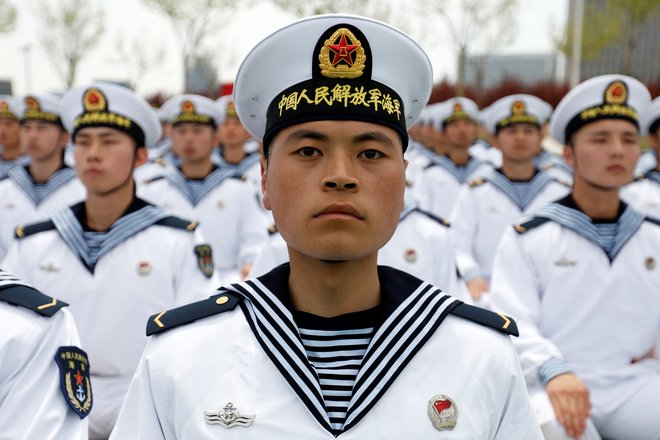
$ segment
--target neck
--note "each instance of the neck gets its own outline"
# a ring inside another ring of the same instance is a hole
[[[619,193],[619,189],[609,189],[595,188],[586,183],[581,180],[575,180],[572,196],[575,202],[582,211],[588,216],[593,219],[613,219],[617,217],[620,205]]]
[[[53,175],[57,171],[62,167],[62,159],[59,152],[52,158],[41,160],[32,159],[28,167],[31,176],[36,183],[46,183]]]
[[[470,156],[466,147],[454,145],[449,146],[449,158],[457,165],[461,166],[466,164],[470,160]]]
[[[289,248],[291,267],[289,282],[292,303],[295,309],[323,317],[332,317],[340,315],[369,309],[377,306],[380,302],[380,283],[378,278],[376,260],[377,254],[370,255],[362,259],[340,263],[330,263],[306,257]]]
[[[206,158],[195,161],[188,161],[182,162],[181,166],[181,170],[186,178],[191,179],[202,179],[209,175],[213,168],[213,165],[209,157],[204,157]]]
[[[129,180],[126,184],[110,193],[104,194],[88,194],[85,204],[87,222],[87,226],[91,229],[97,231],[106,231],[116,222],[129,207],[134,198],[134,184],[133,180]]]
[[[503,157],[502,168],[502,172],[508,179],[521,181],[530,180],[534,176],[535,170],[534,164],[532,160],[527,161],[523,162],[515,161],[511,161]]]
[[[15,160],[20,157],[21,153],[21,151],[20,146],[16,145],[17,146],[8,147],[7,145],[3,145],[2,152],[2,160],[8,161],[12,161]]]
[[[224,144],[222,146],[222,155],[225,160],[226,161],[232,164],[238,164],[244,158],[246,154],[243,147],[243,143],[239,144],[232,144],[234,145]]]

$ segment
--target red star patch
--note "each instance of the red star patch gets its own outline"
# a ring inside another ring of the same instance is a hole
[[[339,42],[339,44],[331,44],[327,46],[336,53],[332,62],[333,66],[338,64],[343,59],[349,66],[353,66],[353,61],[350,55],[359,47],[356,45],[348,45],[346,39],[346,35],[341,35]]]
[[[77,385],[82,385],[83,381],[83,377],[80,372],[81,371],[77,371],[76,375],[74,376]]]

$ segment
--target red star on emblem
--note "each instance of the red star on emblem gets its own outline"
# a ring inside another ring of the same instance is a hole
[[[76,381],[77,386],[78,385],[82,385],[83,381],[83,377],[80,373],[80,371],[77,371],[76,375],[74,376]]]
[[[353,62],[350,55],[359,47],[356,45],[348,45],[346,39],[346,35],[341,35],[339,42],[339,44],[331,44],[327,46],[336,53],[331,64],[336,65],[339,61],[344,60],[349,66],[353,66]]]

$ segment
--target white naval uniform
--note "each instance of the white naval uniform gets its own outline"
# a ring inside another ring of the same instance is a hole
[[[180,216],[198,221],[205,237],[212,246],[214,260],[220,281],[224,284],[240,281],[240,266],[253,262],[266,237],[266,223],[255,196],[250,186],[230,170],[220,168],[214,170],[204,181],[205,192],[201,194],[198,200],[193,199],[186,191],[186,179],[179,169],[173,169],[161,177],[154,179],[138,188],[139,196]]]
[[[390,240],[378,253],[378,264],[393,267],[406,272],[439,287],[465,302],[469,301],[465,284],[458,280],[454,249],[450,240],[450,224],[445,220],[440,219],[411,205],[407,205],[400,217],[400,221],[394,234]],[[260,276],[289,260],[286,243],[274,227],[269,228],[270,236],[257,257],[250,273],[251,278]]]
[[[463,184],[480,176],[493,167],[489,164],[473,158],[469,160],[465,166],[458,167],[446,156],[435,155],[430,163],[424,170],[418,185],[420,205],[422,209],[442,218],[449,218],[459,192]]]
[[[619,230],[611,254],[606,253],[593,235],[594,227],[587,216],[574,209],[565,208],[568,202],[560,201],[540,209],[531,220],[506,230],[494,261],[491,289],[492,303],[517,320],[521,337],[514,340],[532,400],[546,392],[539,376],[540,368],[551,360],[564,360],[570,370],[588,386],[592,407],[592,418],[602,438],[660,439],[660,419],[658,413],[660,394],[660,362],[656,359],[634,360],[642,358],[653,347],[660,323],[660,225],[627,207],[621,216]],[[540,415],[545,409],[535,408]]]
[[[208,296],[219,284],[216,276],[206,277],[198,266],[194,248],[205,242],[199,230],[186,230],[188,222],[165,214],[162,222],[155,223],[114,241],[115,246],[105,253],[91,269],[77,249],[61,237],[71,225],[59,221],[55,227],[54,221],[64,213],[85,210],[81,204],[54,214],[49,222],[25,227],[22,232],[24,237],[14,242],[2,265],[34,286],[69,303],[80,333],[82,347],[90,355],[95,398],[94,409],[90,416],[90,438],[107,437],[113,426],[131,378],[145,345],[144,320],[153,313]],[[113,230],[126,216],[114,223]],[[133,213],[145,212],[145,207]]]
[[[627,185],[621,189],[621,198],[632,207],[641,212],[656,218],[660,218],[660,172],[652,170]]]
[[[554,176],[559,180],[566,182],[570,185],[573,181],[573,169],[566,163],[561,155],[558,155],[545,150],[544,150],[534,158],[535,166],[541,170]]]
[[[16,167],[9,171],[7,178],[0,180],[0,192],[2,196],[0,220],[0,262],[10,247],[14,234],[15,228],[19,225],[43,220],[57,210],[80,201],[85,198],[86,191],[73,169],[67,167],[57,171],[45,184],[35,184],[25,167]]]
[[[283,265],[261,278],[229,287],[205,302],[207,310],[227,296],[224,311],[189,324],[152,337],[144,353],[111,438],[120,439],[333,439],[320,393],[320,387],[307,358],[290,311],[283,304],[288,301],[288,265]],[[383,321],[372,338],[362,363],[340,439],[396,439],[433,438],[456,439],[542,439],[532,412],[515,352],[507,336],[454,315],[457,301],[429,285],[395,269],[380,267],[379,272],[382,294]],[[429,402],[441,393],[453,400],[457,414],[456,427],[440,432],[434,428],[429,415]],[[238,411],[244,425],[229,428],[206,422],[206,416],[218,420],[229,401]],[[469,308],[489,313],[460,303],[460,308]],[[246,416],[255,415],[251,424]]]
[[[462,277],[468,281],[480,277],[490,280],[492,263],[500,238],[506,227],[513,224],[525,214],[538,207],[561,198],[570,192],[570,187],[557,181],[554,177],[544,173],[538,173],[530,180],[528,189],[524,198],[519,198],[511,181],[498,171],[490,169],[482,177],[463,186],[457,198],[450,220],[452,227],[450,231],[457,256],[457,266]]]
[[[10,170],[17,166],[25,166],[29,164],[30,160],[29,156],[19,156],[17,159],[8,161],[0,158],[0,179],[5,178],[8,174]],[[0,151],[1,153],[1,146]]]
[[[649,148],[642,153],[639,158],[634,172],[635,175],[644,174],[648,172],[657,168],[658,160],[656,150]]]
[[[88,418],[80,418],[67,404],[60,386],[60,375],[54,357],[59,346],[80,346],[78,335],[72,315],[65,309],[60,309],[65,305],[57,300],[53,307],[47,307],[52,299],[33,290],[6,272],[0,270],[0,439],[6,440],[23,439],[36,439],[53,440],[60,439],[87,440]],[[11,288],[20,296],[21,306],[5,297]],[[28,304],[21,301],[30,302],[38,296],[48,299],[40,304]]]
[[[486,142],[482,140],[477,140],[469,149],[469,154],[477,159],[490,163],[494,167],[499,169],[502,165],[502,155],[501,150],[490,145]]]

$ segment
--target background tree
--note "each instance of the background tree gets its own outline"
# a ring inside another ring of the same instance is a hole
[[[197,61],[200,57],[204,57],[206,52],[204,45],[208,36],[219,31],[224,21],[229,19],[241,2],[237,0],[143,0],[144,3],[158,11],[168,18],[178,43],[182,58],[184,85],[184,91],[189,91],[188,82],[188,71]],[[246,7],[245,2],[241,4]]]
[[[58,73],[64,82],[67,89],[73,85],[80,62],[99,41],[105,28],[104,19],[104,12],[101,6],[96,7],[97,3],[83,0],[68,0],[48,1],[42,0],[37,2],[37,7],[34,12],[41,22],[41,44],[50,58]]]
[[[160,64],[165,55],[165,51],[162,45],[147,46],[146,41],[154,41],[157,39],[142,35],[129,41],[124,36],[127,32],[121,32],[115,40],[116,42],[115,48],[116,52],[114,56],[110,58],[110,62],[120,64],[125,68],[128,79],[128,83],[131,89],[136,90],[146,72]]]
[[[0,0],[0,34],[12,31],[15,25],[17,15],[16,8],[7,0]]]
[[[515,15],[517,0],[425,0],[418,3],[424,22],[425,29],[438,29],[433,24],[439,16],[445,25],[450,37],[457,49],[457,68],[456,91],[457,96],[463,96],[465,92],[465,75],[468,56],[479,48],[480,52],[487,53],[512,42],[516,34],[517,30]],[[483,58],[480,63],[483,67]]]

